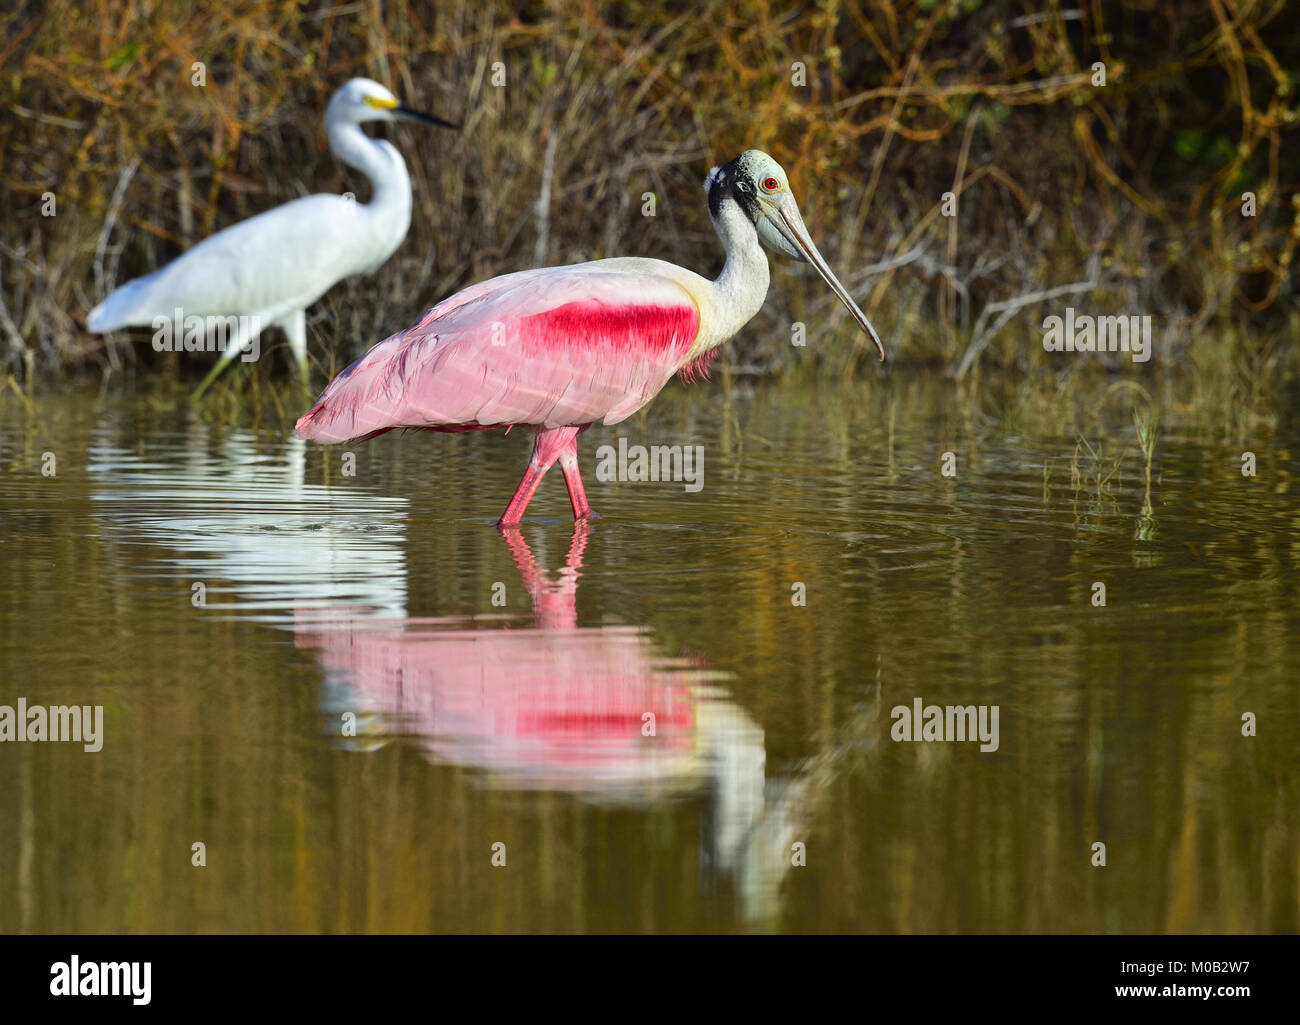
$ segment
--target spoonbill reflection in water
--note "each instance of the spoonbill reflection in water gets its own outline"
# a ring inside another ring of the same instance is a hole
[[[324,443],[370,438],[400,427],[454,432],[525,426],[536,433],[526,472],[497,526],[517,526],[545,473],[559,461],[577,521],[593,517],[578,467],[577,437],[597,420],[615,425],[646,405],[676,373],[688,378],[705,370],[721,344],[735,335],[759,310],[769,286],[769,265],[760,243],[791,258],[810,261],[884,357],[884,347],[871,324],[823,260],[807,231],[783,169],[768,154],[752,149],[710,173],[705,184],[711,218],[726,251],[725,267],[714,282],[666,261],[625,257],[508,274],[467,288],[433,307],[416,325],[376,345],[333,380],[297,425],[299,436]]]
[[[540,567],[519,530],[502,531],[532,604],[531,624],[505,615],[428,619],[384,619],[361,607],[306,608],[297,616],[295,645],[313,652],[324,671],[326,703],[332,733],[339,731],[340,713],[353,712],[361,729],[345,746],[370,751],[393,735],[409,738],[434,762],[477,770],[479,782],[499,789],[554,791],[607,807],[646,809],[677,798],[705,796],[702,858],[713,881],[730,880],[751,917],[769,917],[779,906],[779,890],[789,864],[789,840],[802,825],[806,780],[768,777],[764,731],[724,688],[728,675],[711,670],[699,659],[668,658],[659,652],[650,629],[628,626],[580,627],[576,599],[591,527],[577,522],[563,567],[553,574]],[[654,714],[654,733],[645,731],[647,712]]]

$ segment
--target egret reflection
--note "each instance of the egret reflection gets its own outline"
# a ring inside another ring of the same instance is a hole
[[[407,500],[378,494],[355,484],[336,487],[306,483],[305,444],[297,439],[271,442],[247,430],[218,431],[196,421],[168,445],[154,445],[148,459],[115,442],[111,428],[100,426],[87,466],[95,482],[96,517],[105,536],[132,545],[155,545],[163,554],[147,562],[158,572],[177,573],[187,580],[205,582],[206,614],[286,622],[296,609],[348,600],[365,604],[374,614],[402,616],[406,602],[405,529]]]

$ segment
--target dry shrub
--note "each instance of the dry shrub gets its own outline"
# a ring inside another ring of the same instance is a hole
[[[366,191],[327,151],[320,117],[332,89],[353,74],[379,78],[414,105],[465,122],[458,135],[410,126],[384,129],[408,158],[416,197],[411,236],[378,274],[340,285],[311,311],[312,352],[336,366],[464,283],[514,269],[615,255],[656,255],[712,274],[722,262],[699,189],[707,167],[751,146],[768,150],[789,169],[814,236],[901,356],[964,369],[977,361],[1041,368],[1042,352],[1021,343],[1045,315],[1068,304],[1157,316],[1169,358],[1225,316],[1242,322],[1227,335],[1241,372],[1262,374],[1275,360],[1294,298],[1293,255],[1300,233],[1294,78],[1300,52],[1296,13],[1280,0],[1130,0],[1124,3],[857,2],[790,7],[752,0],[729,3],[360,2],[328,3],[53,0],[0,14],[10,111],[0,126],[0,200],[6,212],[0,251],[0,367],[26,374],[154,356],[150,349],[86,334],[83,315],[113,285],[155,267],[213,230],[309,191]],[[778,266],[773,298],[731,351],[732,362],[770,370],[810,353],[815,362],[849,373],[868,363],[859,344],[819,344],[832,324],[839,340],[854,338],[832,300],[807,272]],[[809,321],[809,349],[791,347],[789,324]],[[943,216],[942,193],[958,193],[957,217]],[[1258,216],[1240,215],[1244,191],[1255,193]],[[43,194],[56,195],[57,217],[41,216]],[[194,61],[206,65],[207,86],[191,85]],[[656,217],[642,216],[643,194],[656,194]],[[495,61],[505,65],[506,87],[490,84]],[[1106,86],[1093,86],[1094,62],[1105,63]]]

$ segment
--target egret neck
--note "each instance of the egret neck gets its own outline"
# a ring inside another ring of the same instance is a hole
[[[371,184],[372,194],[369,204],[359,204],[358,212],[364,210],[373,232],[384,237],[387,249],[374,263],[375,267],[383,263],[405,236],[410,225],[412,206],[412,196],[409,174],[403,158],[391,143],[369,137],[356,122],[327,115],[327,134],[331,148],[337,157],[349,166],[363,173]]]

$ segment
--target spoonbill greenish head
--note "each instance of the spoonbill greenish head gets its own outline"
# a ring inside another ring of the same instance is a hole
[[[721,344],[736,334],[762,306],[769,284],[769,267],[762,243],[782,254],[811,262],[884,357],[884,348],[874,328],[824,261],[810,237],[781,166],[766,154],[752,149],[711,172],[705,182],[711,218],[727,253],[724,268],[716,281],[662,260],[619,258],[512,273],[471,286],[436,305],[414,326],[376,345],[333,380],[296,426],[301,437],[326,443],[369,438],[401,427],[453,432],[524,426],[535,432],[532,455],[523,478],[497,526],[516,526],[546,471],[560,461],[576,520],[592,517],[578,467],[577,437],[595,422],[618,424],[648,403],[677,372],[688,378],[706,369]]]
[[[723,167],[714,168],[705,182],[711,216],[717,223],[723,203],[731,198],[754,224],[759,239],[771,250],[796,260],[810,262],[874,344],[882,361],[886,358],[883,344],[873,326],[826,263],[811,238],[789,185],[786,173],[774,159],[762,151],[750,149]]]

